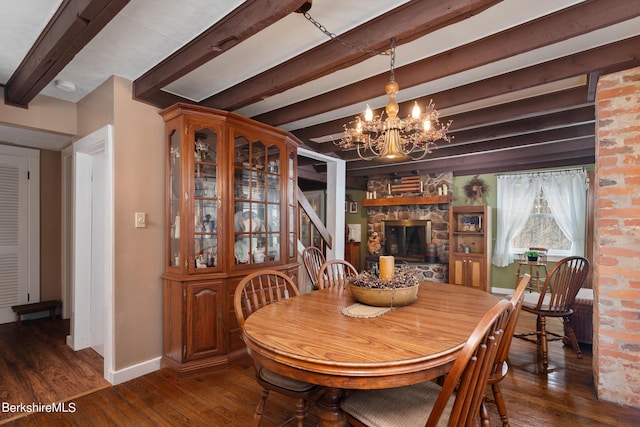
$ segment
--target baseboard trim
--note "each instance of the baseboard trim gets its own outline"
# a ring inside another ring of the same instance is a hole
[[[161,357],[158,357],[123,369],[116,371],[109,371],[107,380],[113,385],[119,384],[150,373],[159,370],[161,366]]]

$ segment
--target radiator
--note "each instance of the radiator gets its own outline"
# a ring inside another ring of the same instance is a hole
[[[592,344],[593,339],[593,289],[585,288],[581,288],[575,300],[573,308],[574,312],[571,321],[577,340],[581,343]]]

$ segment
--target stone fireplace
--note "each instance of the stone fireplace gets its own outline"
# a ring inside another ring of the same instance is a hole
[[[449,227],[449,199],[441,197],[438,193],[443,188],[452,189],[453,173],[449,173],[420,175],[418,179],[414,177],[406,181],[416,183],[415,187],[401,184],[397,177],[393,179],[370,179],[368,183],[369,194],[376,194],[375,200],[365,201],[367,216],[367,238],[371,237],[375,232],[380,238],[381,248],[379,253],[369,253],[364,268],[371,268],[377,263],[379,255],[395,255],[396,265],[402,268],[418,268],[420,279],[443,282],[448,282]],[[437,263],[425,262],[426,246],[429,242],[434,244],[437,251]],[[420,233],[427,233],[419,244],[421,248],[415,247],[415,240],[420,238]],[[399,254],[401,242],[404,235],[405,253]],[[394,192],[394,185],[408,190],[405,192]],[[407,230],[409,234],[410,242],[407,242]],[[415,227],[408,230],[402,227]],[[389,233],[394,228],[394,234]]]

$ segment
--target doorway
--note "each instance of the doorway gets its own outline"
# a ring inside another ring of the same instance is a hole
[[[326,259],[343,259],[344,255],[344,234],[345,220],[343,208],[345,199],[346,163],[344,160],[328,156],[299,147],[297,151],[298,156],[302,156],[321,161],[326,162],[327,166],[326,201],[326,227],[332,235],[333,239],[333,247],[327,249]]]
[[[0,145],[0,323],[16,322],[16,316],[10,306],[40,301],[40,154],[38,150]]]
[[[91,348],[104,357],[104,378],[113,383],[112,353],[113,291],[113,127],[109,125],[81,139],[73,144],[73,230],[72,302],[73,308],[71,318],[70,334],[67,338],[67,344],[75,350]]]

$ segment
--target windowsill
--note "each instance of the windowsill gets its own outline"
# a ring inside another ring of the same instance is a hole
[[[566,255],[548,254],[547,257],[547,262],[557,262],[562,259],[571,255]],[[520,258],[520,256],[522,252],[516,252],[512,254],[514,260],[513,263],[517,263]]]

